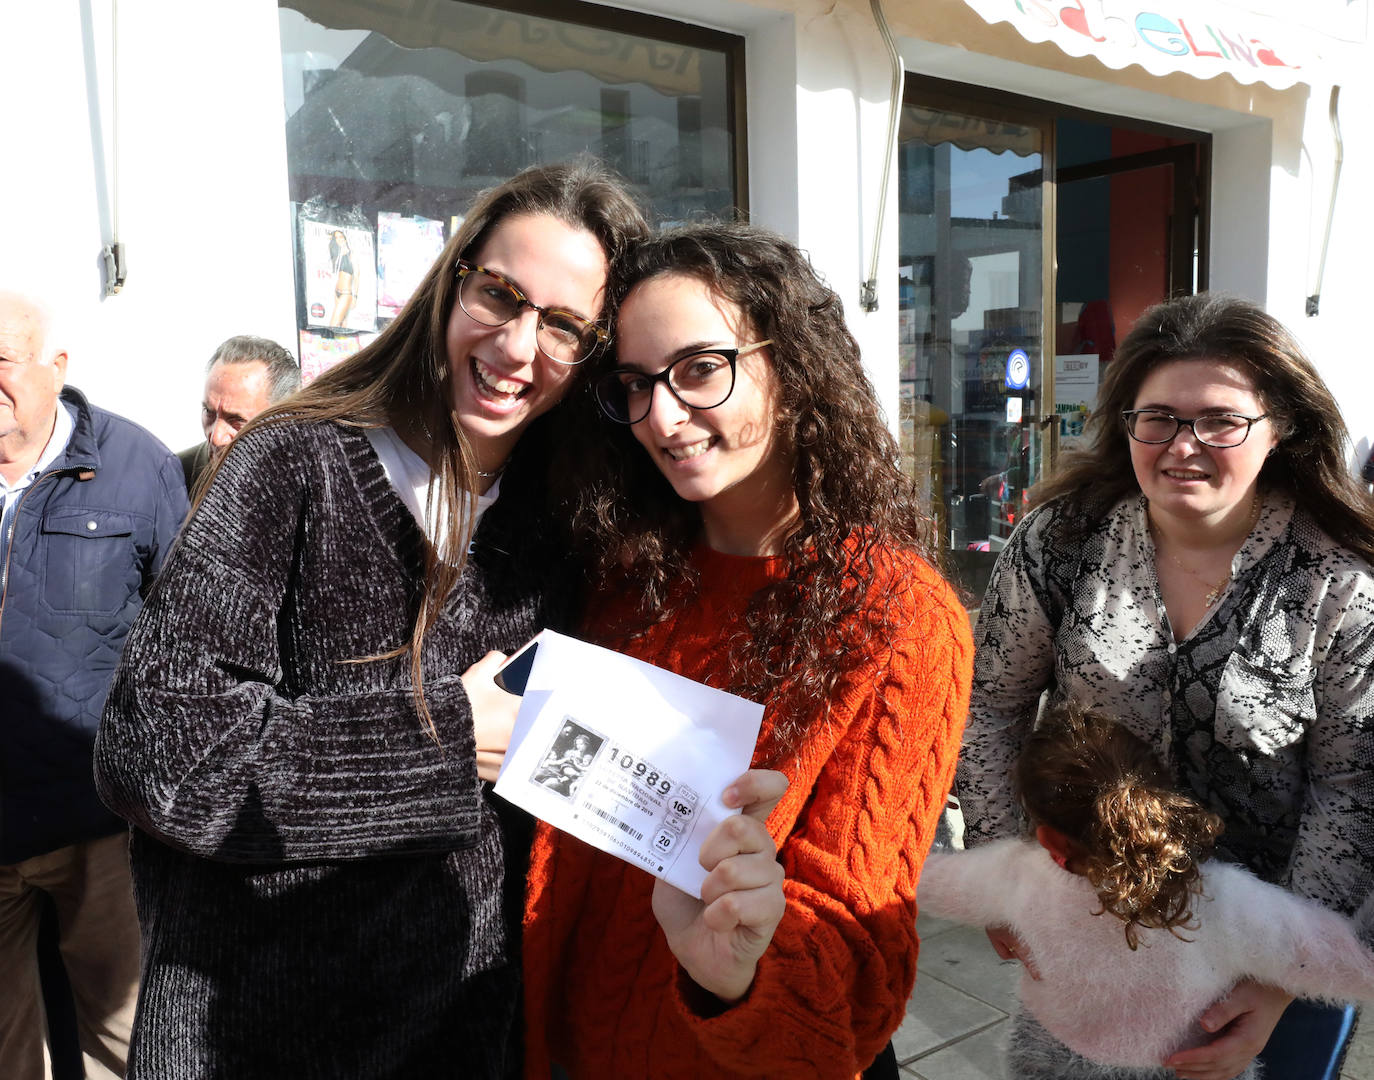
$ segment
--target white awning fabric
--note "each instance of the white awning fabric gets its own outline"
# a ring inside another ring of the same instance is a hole
[[[957,112],[907,104],[901,111],[898,143],[919,142],[931,146],[949,142],[963,150],[986,150],[998,155],[1010,151],[1020,158],[1042,153],[1039,128]]]
[[[987,23],[1010,22],[1029,42],[1051,42],[1074,57],[1092,56],[1113,70],[1136,64],[1159,76],[1180,71],[1204,79],[1227,73],[1243,84],[1261,82],[1281,90],[1299,83],[1339,84],[1367,36],[1369,0],[965,0]]]

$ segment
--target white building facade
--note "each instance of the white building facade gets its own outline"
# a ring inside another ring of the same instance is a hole
[[[652,0],[622,5],[536,0],[252,0],[193,6],[161,0],[70,0],[8,7],[0,17],[0,86],[8,162],[0,177],[0,279],[46,295],[59,310],[72,357],[68,377],[98,403],[140,421],[175,449],[196,442],[204,361],[230,334],[261,333],[293,348],[311,371],[367,343],[473,193],[526,164],[591,151],[623,171],[663,222],[741,211],[798,242],[839,294],[912,473],[927,484],[949,542],[974,583],[1014,522],[1024,492],[1071,439],[1116,343],[1148,302],[1209,287],[1257,300],[1299,334],[1341,403],[1362,464],[1374,437],[1361,337],[1370,303],[1365,192],[1374,187],[1374,109],[1365,0],[1138,0]],[[343,233],[362,288],[343,314],[329,302],[338,264],[327,243]],[[101,253],[117,241],[122,259],[112,269]]]

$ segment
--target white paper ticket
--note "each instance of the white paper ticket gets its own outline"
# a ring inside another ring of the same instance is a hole
[[[724,787],[748,768],[763,711],[761,706],[599,647],[544,631],[529,675],[517,724],[495,791],[548,823],[625,860],[697,896],[706,873],[697,861],[702,840],[732,811],[719,799]]]

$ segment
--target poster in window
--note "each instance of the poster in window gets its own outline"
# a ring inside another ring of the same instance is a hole
[[[444,222],[419,216],[409,216],[382,210],[378,215],[377,243],[378,291],[377,315],[382,318],[395,318],[444,248]]]
[[[376,330],[377,302],[377,286],[374,238],[371,229],[303,219],[301,223],[301,238],[304,255],[307,326],[368,331]]]
[[[376,335],[364,333],[336,337],[326,332],[301,330],[299,336],[302,385],[307,385],[321,374],[360,350],[375,339]]]
[[[1099,377],[1099,357],[1095,354],[1055,355],[1055,373],[1054,380],[1055,412],[1060,422],[1060,450],[1080,448],[1085,441],[1084,430],[1089,417],[1096,405]]]

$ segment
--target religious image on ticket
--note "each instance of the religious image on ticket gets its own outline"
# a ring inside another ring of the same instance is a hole
[[[604,737],[576,721],[573,717],[565,716],[561,728],[549,747],[543,759],[531,777],[531,782],[569,799],[573,796],[605,741]]]

